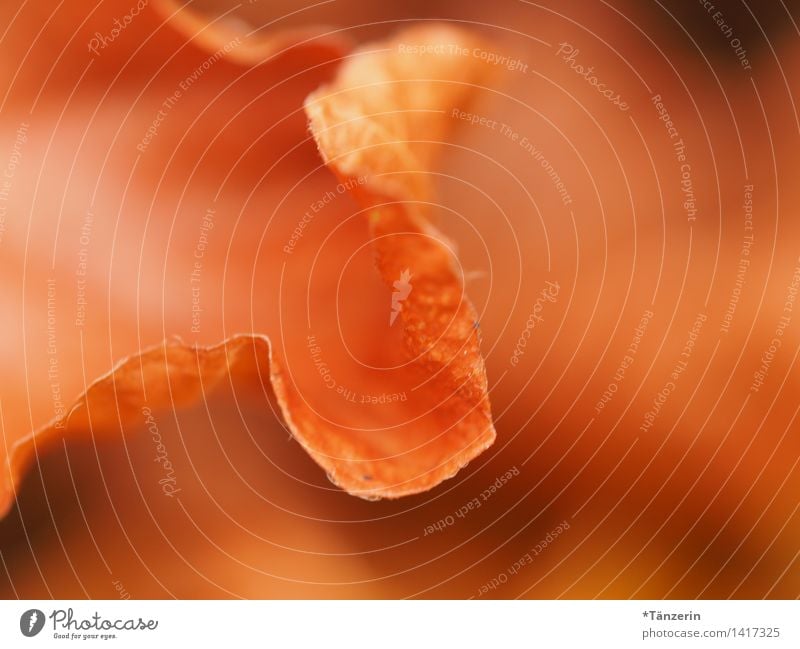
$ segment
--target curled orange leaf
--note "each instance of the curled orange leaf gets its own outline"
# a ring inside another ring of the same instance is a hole
[[[308,362],[292,369],[282,347],[273,347],[265,334],[240,334],[209,348],[169,341],[129,357],[89,386],[71,407],[38,432],[18,440],[10,453],[7,472],[0,487],[0,507],[6,510],[34,454],[67,437],[99,433],[140,416],[143,410],[173,408],[192,402],[227,376],[250,370],[268,379],[289,430],[335,483],[350,493],[366,498],[397,497],[429,489],[451,476],[493,442],[495,435],[489,406],[486,374],[480,350],[476,311],[467,298],[452,249],[426,216],[424,204],[433,197],[429,175],[436,150],[447,130],[443,111],[456,101],[466,101],[480,73],[479,67],[439,45],[467,47],[473,37],[443,25],[405,31],[391,42],[361,48],[341,68],[334,82],[311,96],[305,106],[324,162],[354,193],[364,211],[380,276],[393,292],[388,330],[374,329],[363,334],[374,339],[372,348],[384,348],[383,337],[402,339],[402,351],[386,352],[394,365],[378,374],[396,389],[392,397],[371,397],[354,406],[332,397]],[[358,365],[338,368],[341,384],[370,383],[376,374]],[[180,14],[177,28],[192,37],[206,30],[194,17]],[[216,29],[198,40],[210,50],[230,40],[230,33]],[[267,54],[259,48],[240,51],[235,62],[251,64]]]

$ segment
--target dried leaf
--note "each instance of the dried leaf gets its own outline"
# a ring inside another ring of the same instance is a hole
[[[268,374],[283,415],[294,436],[337,485],[352,494],[366,498],[395,497],[424,491],[453,475],[494,441],[495,434],[490,412],[485,371],[480,351],[475,311],[466,296],[449,246],[416,203],[432,197],[427,173],[447,126],[443,111],[454,102],[466,101],[480,72],[476,61],[448,53],[404,54],[397,47],[406,42],[427,48],[443,43],[472,47],[471,36],[442,25],[409,30],[387,45],[364,48],[345,64],[333,85],[316,92],[306,104],[313,132],[327,165],[342,179],[364,178],[348,185],[369,214],[369,226],[380,275],[394,292],[390,324],[399,320],[407,358],[392,371],[392,382],[409,386],[412,396],[377,409],[371,403],[343,408],[341,402],[333,402],[340,415],[335,422],[322,414],[313,397],[327,397],[326,389],[318,380],[310,385],[302,370],[294,375],[264,335],[239,335],[213,347],[195,347],[171,340],[120,362],[111,372],[92,383],[65,415],[14,444],[0,491],[0,511],[5,511],[34,455],[64,438],[119,429],[120,424],[141,416],[142,409],[167,409],[192,402],[225,378],[252,369],[252,363],[242,363],[244,349],[255,350],[258,374]],[[377,346],[386,332],[372,331]],[[247,61],[267,54],[248,52]],[[188,17],[183,29],[195,29]],[[342,370],[347,381],[356,377]]]

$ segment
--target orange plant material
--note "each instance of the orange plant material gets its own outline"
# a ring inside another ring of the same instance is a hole
[[[268,377],[289,430],[336,484],[351,494],[370,499],[401,496],[428,490],[452,475],[491,444],[495,437],[488,399],[487,378],[480,350],[475,310],[467,298],[451,247],[426,217],[426,203],[432,199],[430,176],[436,147],[447,131],[444,111],[457,102],[466,102],[479,75],[478,63],[445,53],[398,53],[399,48],[408,42],[424,49],[442,42],[470,44],[470,35],[441,25],[405,31],[388,43],[368,46],[350,55],[332,84],[309,96],[305,106],[317,144],[327,166],[342,179],[365,179],[350,185],[367,218],[378,271],[388,287],[401,285],[394,301],[392,319],[401,327],[405,358],[391,370],[393,382],[411,386],[412,396],[378,411],[365,407],[342,408],[335,421],[321,413],[309,397],[308,381],[298,382],[266,335],[240,334],[207,348],[171,340],[128,357],[90,385],[68,410],[34,433],[16,440],[0,483],[0,513],[8,511],[21,480],[37,453],[66,438],[88,434],[97,435],[140,417],[143,409],[169,409],[193,402],[231,374],[253,369],[242,359],[255,357],[258,375]],[[286,39],[239,50],[233,60],[243,65],[280,50]],[[197,41],[209,50],[216,50],[231,34],[209,32]],[[179,16],[176,28],[189,34],[203,29],[195,18]],[[302,47],[304,41],[294,35],[288,40]],[[326,392],[319,380],[311,391]],[[327,42],[333,52],[342,43]]]

